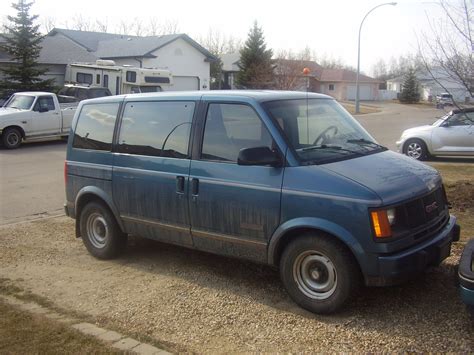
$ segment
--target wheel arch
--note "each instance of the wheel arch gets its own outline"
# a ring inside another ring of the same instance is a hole
[[[125,230],[121,219],[118,210],[112,200],[106,192],[99,188],[94,186],[84,188],[79,191],[76,197],[75,204],[76,230],[76,237],[80,237],[78,225],[79,227],[80,217],[82,210],[86,204],[93,201],[101,203],[107,207],[110,211],[114,217],[122,232],[125,232]]]
[[[402,147],[402,151],[405,155],[406,154],[405,150],[409,142],[413,140],[418,140],[422,142],[425,146],[428,154],[432,154],[432,148],[430,143],[428,143],[428,139],[426,137],[416,136],[412,136],[414,137],[410,137],[405,140]]]
[[[6,127],[2,129],[2,134],[8,129],[13,128],[18,129],[20,131],[22,138],[25,138],[25,132],[23,128],[24,127],[22,127],[18,125],[10,125],[6,126]]]
[[[297,218],[284,223],[275,231],[270,240],[268,251],[268,263],[274,266],[278,266],[284,249],[289,243],[300,235],[306,232],[320,232],[333,237],[351,252],[360,268],[361,272],[366,273],[363,261],[362,263],[364,251],[361,245],[351,233],[340,226],[329,221],[317,218]]]

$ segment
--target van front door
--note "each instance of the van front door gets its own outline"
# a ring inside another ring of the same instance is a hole
[[[190,101],[173,102],[157,101],[146,101],[144,102],[126,102],[123,112],[114,160],[113,177],[113,197],[128,233],[176,244],[185,245],[192,245],[188,208],[188,181],[190,162],[188,154],[188,145],[195,103]]]
[[[272,147],[273,143],[271,136],[255,110],[251,106],[234,103],[219,103],[215,102],[208,105],[201,149],[200,150],[200,159],[191,160],[189,206],[191,218],[191,231],[195,248],[215,253],[240,257],[266,262],[268,241],[279,224],[280,216],[280,197],[284,169],[267,166],[245,166],[237,165],[237,159],[240,149],[265,146]]]

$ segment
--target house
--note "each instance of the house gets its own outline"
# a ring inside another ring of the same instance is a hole
[[[94,62],[99,59],[106,59],[113,60],[119,65],[128,65],[146,68],[162,68],[172,71],[174,81],[173,90],[208,90],[210,82],[210,62],[217,60],[209,51],[185,34],[174,34],[170,35],[141,37],[106,33],[71,30],[55,28],[45,36],[42,42],[42,48],[39,60],[40,65],[48,67],[47,78],[55,77],[57,86],[63,85],[66,65],[75,62]],[[7,55],[0,51],[0,66],[14,65]]]
[[[356,72],[346,69],[327,69],[322,67],[314,61],[302,60],[276,59],[274,68],[275,78],[275,87],[278,89],[286,89],[316,92],[329,95],[341,101],[351,100],[355,100],[356,92]],[[222,57],[223,65],[223,74],[224,86],[230,88],[235,88],[235,77],[239,70],[238,64],[239,60],[239,54],[229,54]],[[382,82],[362,74],[359,77],[360,100],[379,100],[379,84]],[[309,68],[309,74],[303,75],[303,68]]]
[[[435,100],[435,96],[445,92],[449,92],[457,102],[466,102],[470,100],[471,95],[464,85],[453,79],[446,71],[441,68],[431,69],[431,73],[426,70],[420,70],[415,73],[419,85],[420,95],[421,100],[430,101]],[[398,77],[387,80],[387,90],[392,91],[398,94],[402,91],[403,84],[405,79],[403,75]]]

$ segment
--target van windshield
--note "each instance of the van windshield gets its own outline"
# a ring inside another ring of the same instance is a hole
[[[285,135],[288,142],[295,152],[300,161],[305,164],[320,164],[353,158],[386,150],[384,146],[379,145],[349,113],[333,99],[298,99],[267,102],[263,104],[268,113],[279,126]]]

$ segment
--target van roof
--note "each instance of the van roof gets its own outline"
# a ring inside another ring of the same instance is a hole
[[[310,92],[288,91],[264,90],[213,90],[211,91],[175,91],[135,94],[131,94],[105,97],[91,100],[98,101],[96,100],[113,101],[119,99],[125,99],[128,101],[135,101],[143,99],[162,98],[183,98],[192,100],[195,99],[197,100],[203,98],[226,98],[230,99],[249,98],[259,101],[267,101],[287,99],[323,98],[328,99],[334,99],[330,96]]]

